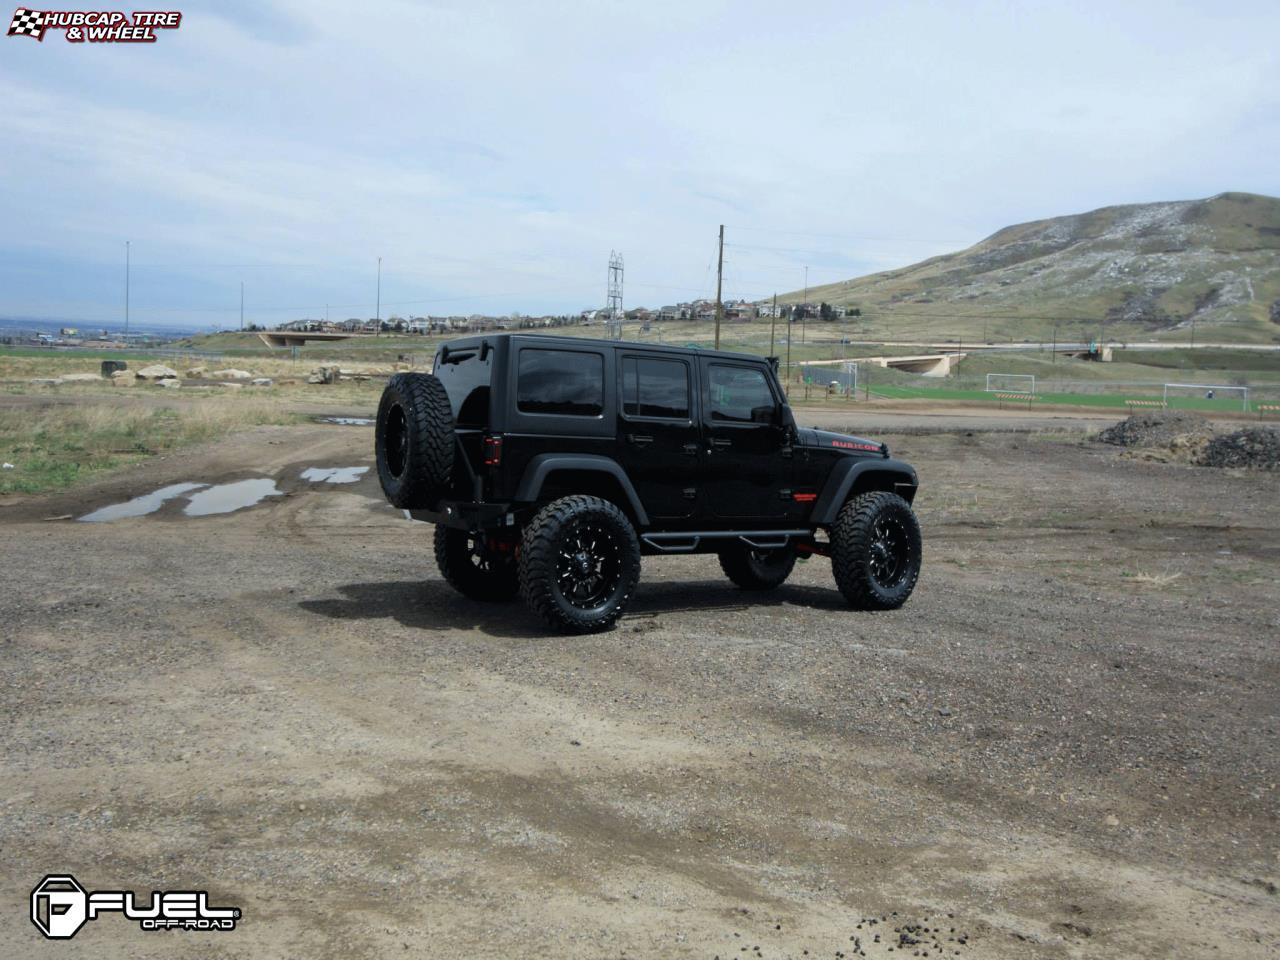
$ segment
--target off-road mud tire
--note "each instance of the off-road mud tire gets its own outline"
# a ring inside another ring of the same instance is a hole
[[[853,498],[842,507],[830,532],[833,576],[839,589],[853,608],[860,610],[889,610],[901,607],[911,595],[919,576],[922,558],[922,546],[919,525],[909,504],[897,494],[876,490]],[[897,540],[896,548],[884,546],[884,532],[891,527]],[[888,554],[894,554],[891,573],[886,574]]]
[[[478,550],[476,538],[485,536],[437,524],[434,535],[434,553],[438,568],[444,579],[461,594],[471,599],[485,601],[505,601],[513,599],[519,590],[514,548],[505,552],[489,546],[482,539]]]
[[[720,564],[726,576],[741,589],[752,591],[764,591],[774,589],[787,580],[795,565],[797,557],[794,547],[789,546],[772,550],[759,550],[742,543],[737,543],[722,550],[719,554]]]
[[[520,593],[532,611],[551,628],[565,634],[595,633],[612,628],[637,588],[640,570],[640,544],[630,520],[615,504],[596,496],[572,495],[551,502],[539,510],[523,530],[518,566]],[[592,581],[590,574],[577,575],[564,566],[580,555],[589,567],[594,561],[578,538],[582,534],[589,542],[591,533],[600,536],[599,547],[606,560],[599,564],[601,583],[598,592],[573,593]]]
[[[451,488],[455,456],[455,436],[452,409],[443,384],[433,375],[421,373],[402,373],[392,376],[382,394],[375,425],[375,451],[378,476],[384,493],[391,504],[401,509],[431,509]]]

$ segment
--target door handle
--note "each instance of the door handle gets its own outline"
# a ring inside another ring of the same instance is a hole
[[[698,449],[698,444],[695,442],[691,442],[683,445],[682,450],[685,455],[696,456]]]
[[[652,436],[633,434],[627,434],[627,441],[638,446],[644,446],[652,443],[654,438]]]
[[[712,438],[708,441],[711,447],[730,447],[732,444],[732,440],[725,438]]]

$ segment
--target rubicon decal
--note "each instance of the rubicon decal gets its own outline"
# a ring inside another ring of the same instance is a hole
[[[831,445],[838,448],[877,452],[880,452],[882,448],[879,444],[860,443],[840,440],[832,440]]]
[[[31,893],[31,920],[46,938],[60,940],[71,939],[86,922],[98,919],[103,912],[121,912],[127,919],[137,921],[142,930],[230,931],[234,929],[241,915],[240,908],[218,908],[209,906],[207,891],[152,891],[149,902],[141,903],[131,891],[87,891],[73,876],[67,874],[45,876]]]
[[[39,11],[20,7],[15,10],[7,36],[26,36],[42,42],[47,29],[63,29],[66,41],[76,43],[155,43],[157,37],[156,30],[177,29],[181,23],[182,14],[178,11],[139,11],[129,14],[119,11]]]

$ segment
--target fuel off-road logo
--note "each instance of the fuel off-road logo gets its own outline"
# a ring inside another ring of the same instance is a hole
[[[152,891],[149,902],[141,905],[131,891],[101,891],[87,892],[72,875],[45,876],[31,893],[31,920],[47,939],[67,940],[73,937],[86,922],[97,919],[102,912],[119,911],[128,919],[137,921],[142,930],[181,930],[204,931],[234,930],[241,915],[240,908],[218,908],[209,906],[207,891]]]
[[[180,26],[182,15],[179,11],[139,11],[129,14],[119,11],[39,11],[20,7],[15,10],[7,36],[26,36],[42,42],[47,29],[63,29],[68,43],[156,43],[156,29],[176,29]]]

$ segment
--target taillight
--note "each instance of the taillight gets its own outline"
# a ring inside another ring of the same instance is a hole
[[[485,466],[497,466],[501,464],[502,446],[502,440],[501,436],[495,437],[488,436],[483,439],[483,461]]]

